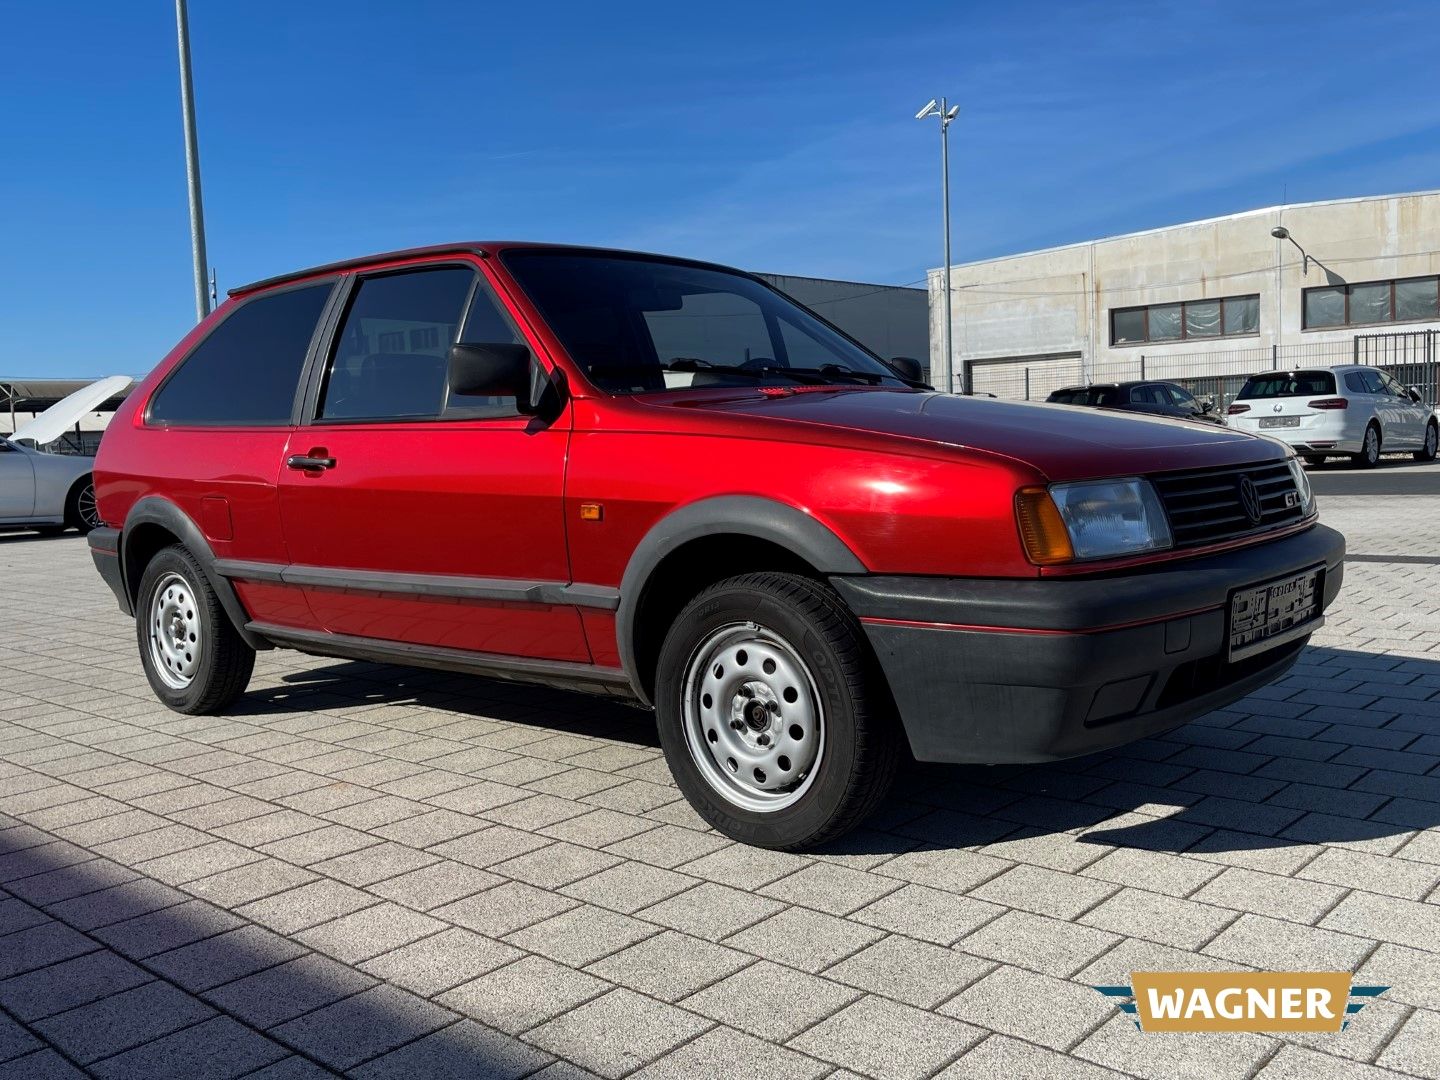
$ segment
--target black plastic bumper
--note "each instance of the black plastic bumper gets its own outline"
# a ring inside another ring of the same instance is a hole
[[[118,529],[103,527],[92,530],[87,537],[93,562],[101,576],[115,595],[122,612],[127,615],[133,614],[128,592],[124,583],[122,565],[119,551],[120,533]]]
[[[1227,615],[1232,591],[1323,565],[1323,607],[1332,603],[1343,578],[1344,539],[1339,533],[1318,524],[1303,533],[1245,549],[1094,578],[1005,580],[878,576],[832,577],[832,582],[862,622],[888,680],[914,754],[919,760],[988,763],[1045,761],[1098,751],[1161,732],[1236,700],[1279,677],[1295,661],[1309,634],[1235,662],[1227,661]]]

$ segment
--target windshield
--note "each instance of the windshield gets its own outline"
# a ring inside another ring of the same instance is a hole
[[[1275,372],[1252,376],[1247,379],[1236,399],[1262,399],[1297,396],[1332,395],[1337,392],[1333,373],[1324,370],[1310,371]]]
[[[832,384],[905,386],[894,372],[801,307],[757,281],[737,273],[647,259],[559,250],[517,249],[503,253],[504,264],[532,300],[573,359],[597,387],[621,394],[673,389],[752,385]]]

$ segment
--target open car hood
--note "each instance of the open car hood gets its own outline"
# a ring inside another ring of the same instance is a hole
[[[127,388],[133,382],[129,376],[115,375],[98,380],[70,394],[28,422],[23,424],[8,437],[11,441],[28,440],[36,446],[43,446],[54,441],[67,431],[84,415],[95,410],[99,405]]]

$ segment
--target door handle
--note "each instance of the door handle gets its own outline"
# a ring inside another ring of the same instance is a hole
[[[333,468],[336,464],[336,458],[325,456],[311,456],[316,453],[312,451],[312,455],[290,455],[285,462],[288,468],[300,470],[323,470]]]

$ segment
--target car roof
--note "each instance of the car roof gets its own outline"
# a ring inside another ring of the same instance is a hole
[[[233,297],[308,278],[349,271],[386,263],[448,255],[470,254],[484,258],[493,257],[506,250],[531,249],[580,254],[641,258],[752,276],[748,272],[720,264],[661,254],[590,246],[518,241],[461,241],[453,243],[430,245],[360,256],[292,271],[251,282],[228,290],[228,295]]]

